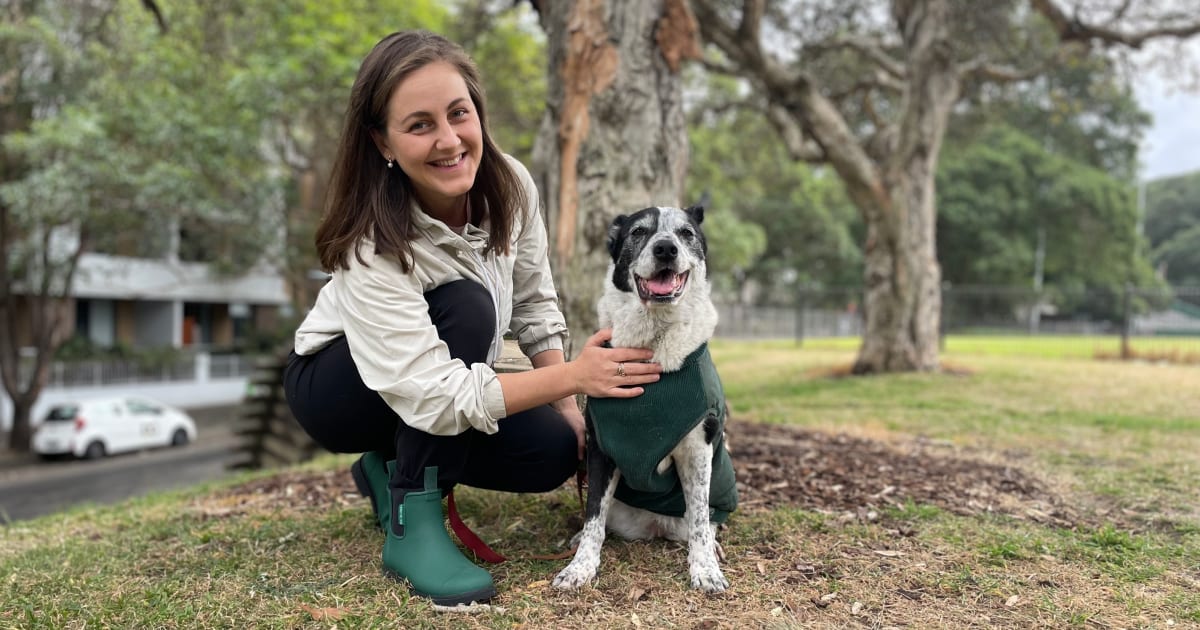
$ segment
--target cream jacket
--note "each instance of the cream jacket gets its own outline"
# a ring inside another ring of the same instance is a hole
[[[497,421],[507,414],[502,389],[491,364],[500,356],[505,331],[512,331],[524,355],[531,357],[543,351],[563,348],[567,330],[550,273],[546,230],[539,211],[539,197],[531,176],[523,165],[509,156],[508,160],[524,184],[529,203],[522,216],[516,217],[509,255],[483,254],[489,238],[485,227],[469,225],[461,236],[418,208],[414,215],[417,237],[412,242],[413,270],[404,274],[396,257],[376,254],[373,241],[365,239],[357,246],[365,264],[348,255],[349,268],[335,271],[295,334],[295,353],[311,355],[344,334],[353,360],[365,385],[378,392],[392,409],[410,426],[436,435],[455,435],[472,428],[491,434],[498,430]],[[452,359],[429,316],[424,292],[464,277],[479,283],[491,291],[497,317],[496,336],[486,364],[465,365],[461,360]]]

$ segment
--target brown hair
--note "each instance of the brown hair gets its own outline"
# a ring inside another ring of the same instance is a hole
[[[370,133],[385,131],[388,100],[397,86],[413,72],[433,62],[443,61],[453,65],[464,79],[480,121],[483,141],[482,155],[474,183],[468,194],[473,223],[488,217],[490,237],[487,251],[507,254],[515,217],[528,202],[524,187],[488,131],[484,93],[476,66],[464,49],[443,37],[426,31],[404,31],[385,36],[364,58],[352,88],[341,137],[334,161],[322,218],[314,236],[322,268],[328,272],[349,268],[348,253],[353,250],[360,263],[365,263],[356,248],[361,238],[373,237],[377,253],[397,256],[404,272],[411,271],[411,240],[415,237],[412,216],[416,197],[409,177],[399,168],[388,169]]]

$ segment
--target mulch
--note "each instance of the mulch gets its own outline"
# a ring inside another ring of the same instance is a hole
[[[738,482],[741,509],[771,509],[782,506],[794,506],[864,521],[875,521],[884,509],[928,504],[959,515],[998,513],[1060,527],[1073,527],[1079,517],[1045,483],[1012,464],[1001,464],[974,457],[949,444],[920,439],[891,443],[838,433],[830,433],[788,426],[738,421],[727,423],[727,436]]]
[[[886,515],[887,509],[929,505],[960,515],[1001,514],[1058,527],[1074,527],[1080,517],[1042,481],[1012,464],[985,460],[949,444],[919,438],[891,443],[855,436],[786,426],[731,420],[725,426],[738,482],[740,510],[767,510],[783,507],[796,507],[838,516],[839,521],[875,521]],[[258,479],[223,492],[224,497],[255,495],[255,504],[278,502],[294,507],[303,503],[313,506],[343,504],[357,498],[357,492],[348,472],[288,471],[275,476]]]

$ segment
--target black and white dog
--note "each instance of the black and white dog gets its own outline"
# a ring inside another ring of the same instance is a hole
[[[719,566],[715,530],[736,506],[736,488],[723,430],[725,406],[721,385],[706,346],[717,324],[717,312],[711,301],[706,268],[707,245],[701,227],[705,210],[698,206],[683,209],[668,207],[648,208],[614,219],[607,238],[612,261],[608,268],[609,281],[598,305],[600,327],[612,327],[612,346],[651,348],[664,371],[661,380],[646,387],[643,395],[629,399],[589,399],[586,407],[588,492],[584,523],[573,560],[552,581],[559,589],[575,589],[595,578],[607,529],[626,539],[664,538],[687,542],[691,585],[709,593],[723,592],[729,585]]]

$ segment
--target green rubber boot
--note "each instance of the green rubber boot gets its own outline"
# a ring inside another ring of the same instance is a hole
[[[437,483],[437,467],[426,467],[425,472],[425,488],[421,492],[392,489],[392,513],[382,554],[384,573],[396,579],[408,579],[413,594],[430,599],[436,604],[450,606],[488,600],[496,594],[490,573],[467,559],[453,542],[446,530],[442,506],[442,495]]]
[[[391,514],[391,498],[388,482],[390,475],[390,470],[380,454],[373,451],[368,451],[352,464],[351,469],[352,477],[360,494],[371,502],[377,525],[381,530],[386,531]]]

